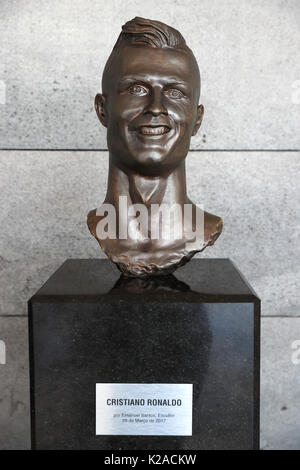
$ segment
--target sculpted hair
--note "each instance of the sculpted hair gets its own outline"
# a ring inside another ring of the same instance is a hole
[[[180,32],[173,28],[159,21],[152,20],[139,17],[135,17],[135,18],[125,23],[122,27],[122,31],[120,34],[115,47],[119,46],[123,42],[127,42],[138,45],[139,44],[157,48],[168,47],[182,49],[188,49],[188,48],[184,39]]]
[[[191,50],[186,44],[185,40],[179,31],[159,21],[152,20],[139,17],[135,17],[135,18],[127,22],[122,26],[122,30],[108,59],[103,72],[102,81],[102,85],[103,93],[106,94],[111,82],[114,78],[112,74],[112,65],[115,60],[118,60],[119,55],[126,44],[156,48],[169,48],[178,49],[189,54],[193,57],[199,78],[199,94],[200,92],[200,72],[195,58]]]

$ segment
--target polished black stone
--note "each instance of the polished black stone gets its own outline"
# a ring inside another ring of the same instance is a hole
[[[111,262],[104,260],[68,260],[29,301],[32,443],[34,449],[251,449],[259,447],[259,355],[260,333],[260,300],[229,259],[198,259],[192,261],[172,275],[158,278],[138,279],[123,277]],[[185,437],[167,436],[95,436],[95,383],[194,383],[193,412],[193,435]]]

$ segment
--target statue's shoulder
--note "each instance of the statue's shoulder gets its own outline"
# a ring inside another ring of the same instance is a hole
[[[215,244],[214,243],[220,235],[222,231],[223,227],[223,222],[221,217],[205,211],[200,207],[190,201],[193,207],[193,230],[196,231],[197,219],[198,214],[198,220],[203,221],[204,225],[204,241],[206,246]]]
[[[107,206],[105,202],[98,208],[92,210],[88,213],[87,218],[87,224],[90,231],[92,235],[98,238],[96,233],[97,225],[99,221],[106,217],[107,211]],[[112,207],[114,210],[113,206]],[[115,216],[115,211],[114,214]]]
[[[223,222],[222,218],[218,216],[205,211],[204,214],[204,238],[208,245],[212,245],[217,239],[220,235],[222,231],[223,227]]]
[[[96,237],[96,229],[98,221],[102,218],[98,216],[97,215],[97,209],[90,210],[87,216],[87,224],[90,231],[92,235]]]

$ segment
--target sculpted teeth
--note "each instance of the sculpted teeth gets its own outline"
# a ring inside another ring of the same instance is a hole
[[[140,128],[140,132],[143,134],[148,135],[161,135],[166,133],[169,132],[169,128],[165,126],[161,126],[153,127],[144,126]]]

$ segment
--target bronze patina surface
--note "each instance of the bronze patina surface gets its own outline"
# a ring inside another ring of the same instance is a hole
[[[222,219],[197,207],[187,196],[186,184],[185,161],[189,149],[191,137],[197,133],[202,121],[204,109],[200,102],[200,73],[195,57],[178,31],[160,22],[141,18],[135,18],[125,24],[105,67],[102,79],[102,93],[95,96],[95,107],[99,120],[107,129],[107,140],[109,152],[109,170],[107,192],[104,203],[114,205],[116,213],[116,237],[99,237],[97,225],[106,215],[95,209],[89,212],[87,222],[91,233],[95,236],[103,250],[125,275],[141,277],[152,275],[169,274],[192,258],[196,254],[215,242],[222,230]],[[173,224],[182,224],[182,237],[174,239],[151,238],[151,207],[154,203],[159,206],[177,204],[183,209],[188,203],[192,208],[189,219],[183,225],[183,218],[174,215]],[[128,212],[119,210],[119,196],[125,196],[130,204],[142,204],[147,207],[149,221],[148,238],[142,237],[138,223],[126,238],[120,237],[120,221],[128,217]],[[196,214],[202,217],[202,239],[191,239],[186,235],[191,230],[197,231]]]

